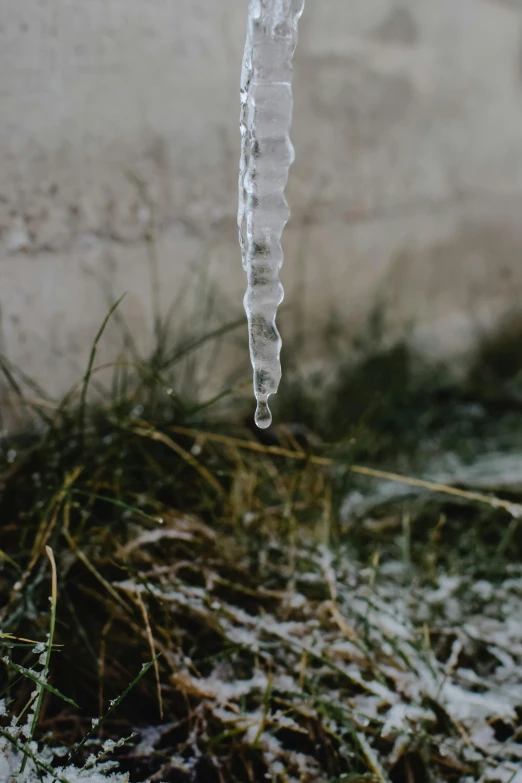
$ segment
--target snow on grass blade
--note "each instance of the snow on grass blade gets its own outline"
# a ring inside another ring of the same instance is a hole
[[[103,724],[118,707],[131,691],[155,664],[161,655],[161,652],[150,661],[142,666],[142,669],[121,695],[115,699],[106,712],[99,720],[93,720],[93,724],[91,729],[85,736],[73,752],[69,755],[68,760],[70,762],[77,756],[79,752],[85,745],[88,740],[100,729]]]
[[[24,743],[19,741],[8,732],[0,728],[0,736],[4,738],[13,748],[23,755],[25,768],[25,763],[28,758],[34,763],[36,767],[52,775],[52,780],[61,783],[71,783],[71,781],[59,774],[58,770],[52,767],[38,757],[29,746],[29,743]],[[16,774],[13,773],[12,781],[16,780]]]
[[[50,546],[45,546],[46,553],[51,565],[51,604],[50,627],[43,671],[41,677],[42,681],[47,681],[49,671],[56,621],[57,597],[57,575],[56,564],[53,552]],[[42,705],[44,692],[44,687],[39,685],[39,691],[31,725],[29,735],[29,741],[31,741],[35,731]],[[23,772],[25,768],[28,756],[24,755],[20,771]]]

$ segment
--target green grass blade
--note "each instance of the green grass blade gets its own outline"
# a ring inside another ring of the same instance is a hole
[[[112,306],[103,321],[95,337],[90,353],[86,372],[83,379],[81,395],[78,416],[80,438],[80,442],[83,442],[84,434],[87,393],[93,369],[94,361],[96,356],[98,345],[101,339],[109,321],[115,311],[119,306],[125,295],[124,293]]]
[[[164,370],[170,367],[192,352],[209,342],[237,329],[245,324],[245,316],[240,317],[198,337],[188,341],[186,345],[172,352],[170,356],[166,359],[159,369]]]
[[[75,490],[70,493],[72,494],[99,500],[131,512],[157,524],[158,522],[158,516],[155,516],[148,514],[137,507],[107,496],[82,490]]]
[[[63,694],[57,689],[52,686],[34,672],[27,668],[8,660],[5,661],[7,666],[23,676],[31,680],[44,689],[71,705],[79,708],[79,705],[71,699]]]
[[[100,728],[103,724],[118,707],[130,692],[140,681],[145,675],[154,665],[162,653],[158,653],[151,661],[144,665],[139,673],[131,683],[127,687],[123,693],[112,703],[107,711],[93,726],[73,752],[69,755],[68,760],[69,764],[74,759],[85,744]]]
[[[15,568],[18,572],[21,572],[22,570],[20,566],[6,553],[4,551],[0,549],[0,559],[4,560],[10,565]]]
[[[42,674],[42,679],[46,681],[49,673],[50,661],[52,653],[53,642],[56,623],[57,599],[57,574],[56,565],[52,549],[46,545],[46,553],[49,559],[51,566],[51,606],[50,627],[44,668]],[[40,686],[37,702],[32,723],[30,728],[29,741],[33,738],[43,701],[45,689]],[[22,764],[20,772],[24,771],[27,759],[27,755],[25,755]]]

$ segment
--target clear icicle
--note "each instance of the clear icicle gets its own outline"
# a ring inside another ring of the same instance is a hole
[[[277,392],[281,376],[280,354],[281,340],[276,324],[276,312],[285,295],[278,275],[284,259],[280,240],[289,215],[285,192],[290,167],[294,159],[294,151],[289,137],[293,106],[291,82],[293,57],[297,41],[298,22],[303,10],[305,0],[250,0],[248,28],[241,80],[241,112],[240,123],[242,142],[240,165],[238,223],[243,265],[249,279],[244,304],[248,319],[250,352],[254,373],[254,390],[257,402],[256,423],[261,428],[269,427],[272,419],[268,404],[269,396]]]

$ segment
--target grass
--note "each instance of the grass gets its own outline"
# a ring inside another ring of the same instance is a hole
[[[179,783],[338,782],[520,781],[522,759],[522,539],[518,516],[522,485],[505,486],[496,476],[476,487],[472,467],[480,457],[516,458],[522,447],[522,356],[515,323],[483,344],[466,374],[455,380],[446,369],[421,360],[404,344],[387,346],[375,328],[354,344],[340,343],[336,372],[304,378],[294,366],[288,373],[274,409],[275,428],[256,433],[241,382],[230,382],[210,405],[190,380],[197,352],[221,342],[238,324],[234,322],[172,342],[167,325],[158,324],[155,353],[144,360],[133,348],[114,366],[110,389],[99,386],[95,352],[104,330],[96,338],[82,384],[57,405],[3,360],[6,381],[21,404],[43,418],[39,427],[3,437],[0,456],[1,495],[0,616],[6,660],[3,685],[13,715],[21,713],[35,685],[19,668],[31,669],[31,651],[14,639],[29,639],[53,646],[49,689],[40,684],[34,731],[39,741],[66,748],[85,760],[87,747],[138,733],[132,741],[116,747],[113,756],[132,779]],[[51,571],[46,551],[53,551],[56,571],[54,636],[48,642]],[[438,487],[382,479],[389,473],[436,482]],[[152,668],[129,690],[142,664]]]

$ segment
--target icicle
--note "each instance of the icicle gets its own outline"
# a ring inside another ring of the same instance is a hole
[[[297,42],[298,21],[303,11],[305,0],[250,0],[248,28],[241,80],[241,112],[240,123],[242,142],[240,165],[238,223],[243,265],[249,279],[244,304],[248,319],[250,352],[254,373],[254,391],[257,402],[255,421],[260,428],[267,428],[273,420],[268,405],[269,396],[277,392],[281,376],[280,354],[281,339],[275,323],[277,309],[285,294],[278,276],[283,260],[281,237],[290,213],[285,195],[289,169],[295,157],[289,135],[293,108],[291,80],[293,56]]]

